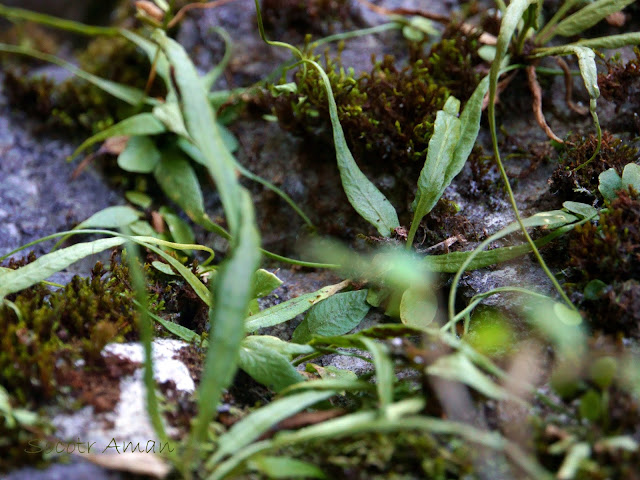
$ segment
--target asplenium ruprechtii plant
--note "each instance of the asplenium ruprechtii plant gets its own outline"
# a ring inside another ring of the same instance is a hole
[[[87,139],[72,154],[71,159],[99,142],[124,138],[129,140],[113,142],[113,146],[106,146],[105,150],[118,152],[118,165],[128,172],[152,174],[166,195],[188,215],[191,220],[205,228],[229,240],[231,236],[229,232],[211,220],[205,211],[201,188],[191,160],[207,168],[207,159],[192,139],[180,110],[179,97],[175,88],[166,55],[157,44],[141,35],[123,28],[94,27],[20,9],[0,6],[0,15],[13,20],[31,21],[83,35],[121,36],[132,42],[146,53],[152,65],[152,72],[163,80],[169,93],[164,101],[149,97],[141,90],[112,82],[87,73],[60,58],[34,50],[28,47],[0,44],[0,51],[26,55],[56,64],[143,112],[133,115]],[[270,182],[254,174],[235,160],[233,154],[239,143],[216,117],[217,153],[232,163],[234,171],[272,190],[291,206],[309,227],[314,228],[308,217],[287,194]],[[221,29],[215,30],[226,42],[226,51],[222,61],[200,79],[207,94],[205,100],[214,107],[223,104],[234,92],[230,91],[209,92],[213,85],[222,73],[230,59],[231,46],[229,36]],[[310,266],[319,266],[286,258],[263,250],[264,254],[274,259]],[[155,138],[163,137],[163,149],[158,149]],[[177,217],[170,217],[171,212],[165,212],[164,219],[171,218],[177,226]],[[226,196],[225,192],[220,192],[224,205]]]

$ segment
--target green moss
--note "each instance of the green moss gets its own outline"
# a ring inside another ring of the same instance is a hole
[[[597,198],[601,198],[598,188],[600,173],[612,167],[621,175],[626,164],[636,161],[638,152],[637,148],[615,137],[610,133],[604,130],[602,138],[601,150],[592,162],[588,163],[584,168],[575,169],[586,163],[594,153],[597,145],[597,137],[593,134],[586,137],[578,135],[571,136],[560,150],[558,161],[559,165],[553,173],[550,180],[550,190],[563,201],[568,200],[591,203]]]
[[[404,67],[392,56],[387,55],[379,62],[374,57],[372,71],[356,76],[355,71],[344,69],[339,52],[335,59],[326,54],[324,61],[338,108],[339,119],[355,157],[365,159],[365,164],[385,166],[411,164],[418,172],[423,163],[437,111],[441,109],[449,95],[453,94],[465,101],[478,83],[480,77],[473,68],[479,59],[474,54],[477,39],[460,34],[454,27],[446,31],[442,40],[432,46],[428,54],[423,54],[421,45],[413,45],[410,61]],[[329,134],[329,116],[326,92],[318,74],[312,69],[299,69],[295,76],[298,92],[289,94],[274,94],[269,101],[280,123],[285,129],[307,136],[314,136],[322,129]]]
[[[590,312],[594,326],[607,331],[622,331],[627,334],[640,335],[640,283],[637,278],[637,273],[640,269],[640,199],[636,192],[629,194],[623,191],[601,214],[597,223],[587,223],[577,228],[569,243],[569,254],[571,264],[574,268],[573,282],[566,287],[571,292],[575,292],[582,302],[582,306]],[[603,282],[597,294],[584,296],[581,293],[589,282],[596,281]]]
[[[127,268],[113,262],[108,272],[99,261],[91,272],[90,278],[74,277],[68,285],[54,292],[42,285],[37,285],[8,297],[19,308],[21,315],[19,319],[15,311],[6,306],[0,307],[0,330],[5,332],[0,341],[0,358],[1,384],[14,395],[21,405],[36,404],[54,397],[57,390],[57,375],[63,368],[73,368],[73,363],[82,358],[87,365],[98,365],[101,359],[100,352],[107,342],[120,340],[132,334],[137,314],[128,280]]]

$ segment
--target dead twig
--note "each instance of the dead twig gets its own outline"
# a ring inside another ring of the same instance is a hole
[[[563,71],[564,75],[565,87],[565,101],[568,107],[573,111],[581,115],[587,115],[589,112],[588,108],[575,104],[572,99],[572,95],[573,79],[569,67],[565,61],[560,57],[555,57],[556,62]]]
[[[181,21],[186,14],[190,11],[196,9],[208,9],[215,8],[232,2],[236,0],[217,0],[212,2],[204,3],[192,3],[187,5],[180,9],[172,20],[167,24],[167,28],[171,28]]]
[[[542,110],[542,91],[537,79],[535,65],[529,65],[526,69],[528,82],[530,90],[533,96],[532,108],[537,122],[547,135],[548,137],[557,142],[563,144],[564,142],[551,130],[544,117]]]

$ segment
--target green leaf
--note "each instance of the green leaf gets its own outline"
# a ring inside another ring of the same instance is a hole
[[[598,189],[606,201],[613,201],[617,197],[617,193],[622,187],[622,181],[620,177],[614,168],[610,168],[599,175],[599,184]]]
[[[314,348],[308,345],[303,345],[284,341],[277,337],[266,335],[251,335],[244,340],[244,342],[252,345],[257,344],[263,347],[271,349],[285,356],[289,357],[299,355],[306,355],[315,352]]]
[[[123,238],[108,238],[74,245],[39,257],[35,261],[15,270],[0,272],[0,301],[9,294],[18,292],[44,280],[79,260],[86,257],[123,244],[127,241]]]
[[[204,208],[204,200],[198,179],[194,170],[190,163],[178,150],[172,149],[168,149],[162,153],[162,156],[154,172],[155,179],[169,199],[179,206],[194,222],[199,223],[202,218],[206,215]]]
[[[139,207],[144,209],[148,209],[152,204],[152,200],[150,196],[144,193],[136,191],[126,191],[125,194],[125,198],[131,203]]]
[[[155,135],[164,133],[166,130],[163,124],[159,121],[150,113],[142,113],[128,118],[96,134],[83,142],[73,153],[69,158],[74,158],[89,147],[97,143],[112,137],[125,136],[134,136]]]
[[[291,364],[288,358],[284,355],[276,350],[249,336],[243,340],[240,348],[238,366],[258,382],[277,392],[278,392],[291,385],[304,381],[305,377],[300,374]]]
[[[170,265],[167,264],[156,260],[156,261],[151,262],[151,265],[157,270],[166,275],[175,276],[177,275],[173,270]]]
[[[302,295],[264,310],[257,314],[247,318],[245,321],[245,327],[248,332],[254,332],[259,329],[276,325],[290,320],[309,309],[314,305],[330,297],[346,287],[349,283],[345,281],[338,284],[325,287],[315,292]]]
[[[630,33],[602,37],[598,37],[591,39],[584,39],[577,42],[574,45],[597,49],[615,49],[633,45],[640,45],[640,32],[632,32]]]
[[[492,380],[475,365],[466,355],[461,352],[451,354],[441,357],[426,368],[427,374],[439,376],[448,380],[457,381],[469,386],[486,396],[493,399],[500,400],[508,398],[514,399],[515,397],[509,395],[507,391]]]
[[[565,304],[559,303],[554,303],[554,311],[558,319],[565,324],[571,326],[576,326],[581,324],[583,320],[579,312],[575,310],[568,308]]]
[[[153,171],[160,159],[161,155],[154,143],[148,136],[134,136],[129,139],[123,152],[118,157],[117,164],[124,170],[129,172],[144,173],[149,173]]]
[[[120,35],[132,42],[145,52],[151,64],[155,62],[155,69],[158,76],[163,79],[168,88],[171,89],[169,69],[170,70],[168,61],[163,52],[159,49],[158,45],[130,30],[129,30],[123,28],[119,30]]]
[[[297,327],[292,336],[292,341],[298,343],[307,343],[314,335],[327,336],[340,335],[349,332],[363,320],[370,308],[366,301],[367,289],[357,291],[338,293],[316,305],[311,309],[301,324]]]
[[[579,411],[581,417],[593,422],[601,418],[603,411],[603,406],[601,394],[592,389],[590,389],[580,398]]]
[[[425,328],[432,323],[437,312],[437,300],[433,292],[422,287],[408,289],[403,293],[400,305],[400,318],[403,324],[417,328]]]
[[[147,311],[147,314],[154,320],[161,325],[168,331],[177,337],[189,343],[198,343],[201,341],[201,337],[194,331],[183,326],[164,319],[152,313]]]
[[[578,359],[585,353],[586,343],[586,338],[584,330],[584,323],[574,323],[563,321],[559,316],[563,312],[556,308],[557,302],[547,300],[536,303],[531,303],[529,309],[526,313],[529,322],[541,331],[553,344],[559,355],[571,359]]]
[[[581,442],[573,445],[566,456],[557,474],[557,478],[560,480],[570,480],[575,478],[581,466],[582,462],[588,459],[591,454],[591,446],[586,442]]]
[[[0,4],[0,15],[9,19],[20,20],[24,20],[49,26],[58,29],[82,35],[93,36],[98,35],[117,36],[120,30],[110,27],[105,27],[88,25],[74,21],[60,18],[20,8],[13,8]]]
[[[350,203],[361,216],[375,227],[382,236],[388,237],[394,229],[399,226],[399,221],[395,210],[388,200],[362,172],[357,165],[348,147],[338,116],[337,106],[333,94],[329,78],[318,63],[308,60],[304,60],[316,68],[325,86],[327,94],[337,160],[343,188]]]
[[[500,73],[502,60],[507,52],[512,38],[525,12],[530,6],[538,0],[512,0],[504,13],[496,45],[495,59],[492,63],[489,76],[490,78],[490,95],[489,108],[493,109],[493,103],[496,97],[498,78]]]
[[[29,56],[44,61],[52,63],[66,69],[78,77],[94,85],[109,94],[133,106],[139,106],[146,98],[143,91],[136,88],[114,82],[104,79],[85,71],[66,61],[58,57],[35,50],[25,46],[11,45],[0,43],[0,51]]]
[[[589,368],[589,375],[592,381],[602,390],[608,389],[613,383],[616,377],[618,369],[618,363],[615,357],[609,356],[605,356],[597,359]]]
[[[271,190],[283,199],[309,226],[313,228],[313,224],[310,220],[287,194],[270,182],[254,174],[237,162],[234,157],[235,166],[240,172],[244,176],[249,179],[258,183]],[[206,166],[206,162],[203,156],[199,150],[195,145],[184,138],[180,138],[177,142],[180,149],[181,149],[190,157],[197,162],[205,166]],[[228,137],[223,135],[223,141],[229,142]],[[206,228],[207,228],[207,224],[201,224]],[[228,147],[232,147],[234,145],[227,145]],[[235,137],[232,138],[235,142]]]
[[[435,205],[441,196],[448,183],[446,183],[446,172],[453,158],[455,149],[460,137],[460,120],[457,116],[461,102],[451,95],[442,110],[437,112],[433,134],[429,142],[426,160],[419,177],[417,195],[413,204],[414,214],[407,242],[408,248],[412,245],[415,234],[421,220]]]
[[[518,230],[520,226],[515,222],[490,237],[474,250],[470,252],[454,252],[447,254],[424,257],[423,261],[427,268],[435,272],[455,273],[464,267],[465,271],[482,268],[518,257],[531,251],[531,247],[528,243],[515,246],[498,248],[487,251],[481,251],[491,243]],[[525,227],[532,227],[544,225],[550,228],[577,220],[574,216],[562,211],[553,211],[537,214],[524,220]],[[534,242],[538,248],[543,246],[559,236],[573,229],[574,225],[567,225],[560,228]]]
[[[376,387],[381,408],[389,407],[393,401],[394,385],[395,377],[393,363],[389,355],[388,348],[384,344],[362,336],[360,340],[366,349],[372,354],[376,375]]]
[[[590,3],[580,10],[561,21],[557,26],[553,33],[566,37],[579,34],[598,23],[610,14],[617,12],[634,2],[634,0],[599,0]]]
[[[598,213],[597,209],[590,205],[584,203],[569,201],[563,202],[563,207],[570,212],[575,214],[579,216],[583,219],[587,219],[595,217]]]
[[[163,217],[169,229],[172,238],[175,242],[185,244],[191,244],[195,243],[195,237],[190,225],[177,215],[171,211],[168,207],[160,207],[159,212]]]
[[[216,119],[215,113],[208,100],[207,92],[201,79],[198,75],[196,69],[183,47],[160,30],[156,30],[153,35],[153,39],[157,42],[165,53],[175,73],[172,77],[188,133],[204,157],[207,168],[215,181],[225,212],[231,232],[234,237],[240,225],[242,197],[234,166],[235,162],[231,153],[224,143]]]
[[[299,412],[316,403],[326,400],[335,394],[333,391],[307,391],[275,400],[267,405],[254,411],[235,424],[224,434],[218,439],[218,448],[211,458],[207,461],[207,468],[211,468],[226,456],[239,452],[279,422]]]
[[[461,127],[459,140],[454,152],[453,158],[446,169],[445,180],[447,187],[456,175],[461,171],[473,148],[479,132],[482,112],[483,101],[489,87],[489,76],[485,76],[480,82],[467,102],[459,118]]]
[[[152,113],[156,118],[162,122],[169,131],[173,132],[182,137],[189,138],[189,135],[186,129],[185,123],[178,102],[174,101],[172,102],[166,102],[160,105],[155,106]]]
[[[249,469],[258,471],[264,475],[271,479],[306,478],[324,479],[327,478],[321,469],[310,463],[292,458],[284,457],[262,456],[257,456],[248,462]]]
[[[248,306],[251,296],[251,279],[259,265],[260,256],[259,247],[259,234],[256,227],[251,199],[247,191],[241,191],[242,197],[240,224],[237,237],[237,243],[230,258],[226,260],[219,269],[213,286],[215,306],[210,312],[211,330],[207,355],[203,376],[199,390],[198,413],[190,444],[192,448],[204,441],[207,434],[209,423],[212,420],[224,388],[230,384],[236,371],[242,341],[245,335],[244,320],[247,316]]]
[[[585,287],[583,292],[585,300],[589,300],[594,301],[599,299],[604,292],[608,285],[602,281],[598,279],[594,279],[589,281]]]
[[[252,280],[252,298],[261,298],[269,294],[283,283],[276,275],[263,269],[256,270],[256,272]]]
[[[96,213],[76,226],[75,229],[94,228],[119,228],[130,224],[138,220],[141,215],[141,213],[128,206],[115,206],[111,207],[108,207]]]
[[[631,187],[637,192],[640,192],[640,165],[633,163],[629,163],[624,167],[621,182],[621,187],[627,190]]]

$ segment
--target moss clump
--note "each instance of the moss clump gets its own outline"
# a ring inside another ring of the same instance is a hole
[[[576,227],[575,232],[569,243],[569,255],[571,264],[574,268],[573,283],[566,285],[569,291],[576,294],[583,307],[590,311],[594,325],[606,331],[620,331],[637,335],[640,331],[640,283],[637,278],[637,273],[640,269],[640,198],[636,192],[628,193],[621,191],[617,199],[612,202],[607,210],[601,213],[597,224],[589,223]],[[599,282],[591,284],[590,289],[581,293],[590,282]]]
[[[6,70],[4,83],[11,106],[35,116],[44,122],[44,127],[56,130],[62,129],[69,132],[95,133],[103,130],[132,113],[132,107],[106,93],[97,87],[83,80],[73,77],[57,84],[47,77],[39,76],[30,77],[25,67],[14,67]],[[147,80],[149,69],[148,61],[143,53],[133,44],[122,38],[97,38],[88,44],[87,48],[78,55],[79,67],[92,74],[119,83],[143,89]],[[156,82],[152,94],[163,94]]]
[[[0,330],[4,332],[0,342],[0,382],[17,400],[21,405],[34,404],[51,399],[56,394],[59,374],[66,368],[76,368],[73,363],[80,359],[90,366],[99,366],[102,358],[100,353],[106,343],[130,336],[134,330],[137,313],[133,294],[129,285],[127,268],[120,264],[112,263],[108,271],[98,261],[89,278],[74,277],[68,285],[54,292],[39,284],[7,297],[19,308],[20,316],[12,309],[5,305],[0,308]]]
[[[637,160],[638,149],[613,136],[610,132],[603,131],[601,149],[597,156],[583,168],[576,169],[584,164],[592,157],[597,145],[597,137],[593,134],[586,137],[575,135],[569,138],[565,145],[559,153],[558,166],[553,173],[550,180],[550,190],[563,201],[569,200],[587,203],[591,203],[597,198],[601,198],[598,188],[600,173],[613,167],[621,175],[625,165]]]
[[[408,65],[401,67],[393,56],[386,55],[381,61],[372,60],[374,65],[371,71],[356,77],[355,72],[344,68],[339,55],[334,59],[325,54],[325,66],[337,104],[339,120],[355,157],[368,158],[367,164],[401,167],[411,164],[416,172],[421,168],[432,131],[437,111],[441,109],[449,95],[453,94],[465,101],[480,79],[474,68],[475,58],[472,53],[476,37],[465,36],[455,30],[448,30],[441,42],[435,43],[426,56],[415,43]],[[312,68],[296,72],[297,93],[276,94],[266,99],[283,128],[302,135],[315,136],[323,130],[329,134],[329,115],[326,91],[318,73]]]
[[[640,78],[640,49],[636,47],[634,51],[636,58],[623,65],[618,55],[610,60],[605,60],[605,65],[607,69],[607,73],[600,73],[598,76],[598,85],[602,96],[606,99],[615,102],[618,111],[622,105],[632,100],[636,100],[636,95],[630,98],[632,92],[634,80]]]

